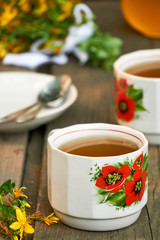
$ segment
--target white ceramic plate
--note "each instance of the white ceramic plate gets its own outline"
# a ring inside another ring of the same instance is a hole
[[[28,106],[28,105],[33,104],[36,100],[39,92],[49,81],[53,80],[54,76],[46,74],[27,72],[1,72],[0,75],[0,118]],[[66,99],[62,105],[56,108],[46,108],[40,111],[34,120],[29,121],[25,123],[18,123],[12,122],[4,123],[0,123],[0,132],[14,132],[25,131],[30,130],[46,123],[55,119],[74,103],[77,97],[77,91],[76,86],[72,85],[69,93]]]

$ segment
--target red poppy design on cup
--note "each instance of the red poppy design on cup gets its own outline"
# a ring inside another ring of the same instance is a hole
[[[109,192],[118,192],[123,186],[126,180],[126,179],[130,174],[131,170],[129,166],[127,165],[125,165],[121,166],[117,171],[117,168],[109,165],[109,166],[102,167],[102,168],[101,172],[102,176],[98,177],[95,184],[97,187],[102,189],[106,188],[106,191]]]
[[[127,90],[129,86],[126,79],[121,78],[121,80],[120,78],[117,82],[117,88],[120,90],[126,91]]]
[[[141,201],[142,197],[144,193],[145,187],[146,175],[146,171],[141,169],[140,169],[135,172],[134,172],[133,176],[133,180],[130,180],[126,183],[125,188],[125,193],[127,196],[126,200],[126,204],[129,206],[136,201],[136,200]]]
[[[132,167],[134,170],[139,169],[142,167],[143,162],[144,158],[143,153],[140,155],[139,156],[135,161]]]
[[[125,92],[121,91],[119,93],[118,91],[117,98],[117,114],[118,118],[123,119],[126,121],[131,121],[134,117],[134,112],[136,108],[136,104],[133,100],[132,98],[128,97],[127,96]]]
[[[139,88],[135,88],[134,84],[129,84],[127,79],[123,78],[118,79],[116,78],[115,77],[114,82],[115,87],[114,96],[116,107],[117,118],[127,122],[131,121],[140,117],[139,111],[140,112],[147,111],[145,107],[143,105],[143,89]]]

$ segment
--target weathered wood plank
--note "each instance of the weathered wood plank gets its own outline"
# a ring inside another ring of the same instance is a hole
[[[27,142],[28,134],[26,133],[20,133],[18,134],[0,134],[0,184],[9,179],[10,179],[16,183],[17,187],[19,187],[20,186],[23,174],[23,170],[25,157]]]
[[[0,61],[0,72],[16,71],[22,71],[20,72],[26,71],[30,71],[30,72],[33,70],[28,70],[28,69],[15,66],[5,65],[2,64],[2,61]]]
[[[40,176],[42,161],[42,156],[43,148],[44,138],[45,126],[38,128],[37,129],[30,132],[26,157],[26,159],[24,173],[21,185],[26,187],[27,188],[25,192],[28,197],[28,202],[31,206],[31,208],[27,209],[27,213],[33,214],[37,210],[37,206],[38,194],[39,190]],[[33,235],[31,234],[27,234],[24,238],[24,239],[29,240],[33,239]]]
[[[21,133],[19,134],[0,134],[0,185],[5,181],[9,179],[10,179],[17,184],[15,185],[19,188],[21,186],[21,182],[23,175],[24,164],[25,158],[26,150],[28,135],[27,133]],[[1,240],[5,239],[0,236],[0,240]]]
[[[159,209],[160,203],[160,183],[159,179],[160,173],[160,148],[155,146],[153,146],[149,148],[149,190],[149,194],[147,208],[149,218],[150,222],[150,227],[152,231],[152,236],[154,240],[160,239],[160,230],[159,226],[160,218],[160,207]]]
[[[26,156],[25,167],[22,182],[22,186],[24,186],[28,189],[25,192],[28,197],[28,201],[32,208],[31,209],[32,213],[36,211],[37,199],[39,188],[39,181],[41,169],[42,160],[42,156],[44,140],[44,135],[45,127],[41,127],[31,132],[30,132],[28,144],[27,148],[27,152]]]
[[[89,66],[80,66],[78,62],[74,58],[70,58],[69,63],[62,67],[56,65],[53,69],[55,75],[64,73],[68,73],[72,78],[73,83],[77,87],[78,91],[78,98],[74,105],[66,112],[64,118],[64,115],[59,118],[58,124],[59,126],[61,121],[64,125],[80,123],[85,122],[109,122],[111,117],[110,112],[110,107],[112,107],[113,97],[112,91],[113,87],[112,79],[113,79],[112,73],[107,73],[103,70],[98,68],[94,68]],[[65,121],[62,120],[65,118]]]

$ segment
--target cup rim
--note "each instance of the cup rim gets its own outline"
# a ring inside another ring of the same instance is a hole
[[[113,65],[114,71],[115,72],[120,74],[127,78],[134,78],[135,80],[142,79],[140,80],[151,81],[149,80],[157,82],[157,80],[160,80],[160,76],[159,78],[147,77],[138,76],[125,72],[125,70],[122,70],[119,65],[121,64],[121,66],[124,60],[124,65],[126,61],[127,63],[129,59],[133,60],[134,63],[135,59],[133,57],[143,54],[147,56],[140,57],[145,60],[146,60],[146,57],[150,57],[151,56],[155,57],[159,57],[159,61],[157,62],[160,62],[160,48],[156,48],[158,49],[144,49],[131,52],[127,53],[126,53],[122,55],[115,61]],[[147,62],[147,63],[152,61],[144,61]],[[138,60],[140,60],[140,58],[139,56]],[[133,66],[135,65],[137,64],[133,64]]]
[[[50,135],[50,133],[49,132],[48,143],[50,144],[51,148],[55,150],[64,154],[64,155],[73,156],[77,158],[82,158],[93,159],[98,160],[96,159],[101,159],[117,158],[135,153],[144,149],[148,143],[148,142],[145,136],[142,132],[136,130],[129,127],[124,126],[120,125],[103,123],[94,123],[88,124],[88,123],[86,124],[80,124],[72,125],[68,127],[63,127],[65,128],[57,129],[63,134],[58,135],[54,140],[57,141],[55,140],[61,137],[61,136],[69,134],[73,132],[84,131],[86,131],[91,130],[89,131],[98,130],[102,130],[100,131],[106,130],[123,133],[131,136],[134,137],[140,141],[142,145],[138,150],[124,154],[119,155],[115,156],[106,156],[96,157],[77,155],[68,153],[61,150],[57,147],[53,146],[53,141],[51,144],[51,140],[53,132],[52,130]],[[69,132],[69,131],[64,133],[63,131],[72,129],[70,128],[78,128],[80,125],[81,129],[82,130],[78,129],[73,131],[73,130]],[[100,127],[98,129],[98,126],[104,126],[113,127],[111,129],[107,129]],[[82,129],[82,126],[88,126],[88,129]],[[137,137],[137,134],[141,136]],[[96,127],[94,128],[93,128],[94,125]],[[113,128],[117,128],[115,129],[114,130]],[[90,126],[91,126],[93,127],[91,128]],[[128,129],[128,133],[127,131]],[[132,132],[134,133],[131,133]]]

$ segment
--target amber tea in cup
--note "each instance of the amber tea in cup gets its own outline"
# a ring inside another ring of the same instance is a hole
[[[133,152],[139,149],[138,145],[134,142],[127,140],[117,139],[119,138],[112,139],[101,136],[94,136],[96,137],[88,138],[83,138],[76,140],[67,142],[59,147],[60,150],[70,154],[92,157],[99,157],[116,156],[126,154],[132,152]]]
[[[142,77],[151,78],[160,78],[160,62],[153,62],[149,63],[142,64],[131,66],[131,67],[126,69],[125,72],[133,75]]]

